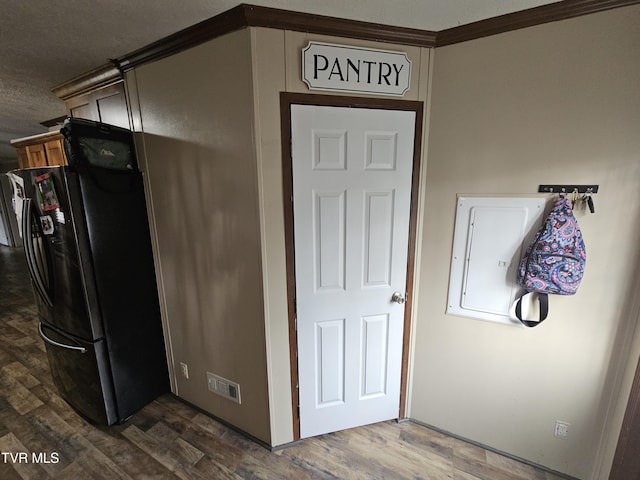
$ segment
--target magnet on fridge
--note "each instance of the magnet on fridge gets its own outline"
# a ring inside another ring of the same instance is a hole
[[[40,217],[40,221],[42,229],[43,234],[46,235],[52,235],[54,232],[54,224],[52,219],[51,216],[47,215],[46,216],[42,216]]]

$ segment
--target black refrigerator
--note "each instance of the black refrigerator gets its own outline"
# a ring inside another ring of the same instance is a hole
[[[62,128],[69,166],[15,170],[9,174],[14,186],[14,207],[19,218],[24,249],[32,281],[39,318],[39,332],[45,343],[53,380],[61,396],[78,412],[95,423],[111,425],[122,422],[161,394],[169,391],[168,370],[151,245],[142,175],[137,166],[132,133],[128,130],[87,120],[67,119]]]

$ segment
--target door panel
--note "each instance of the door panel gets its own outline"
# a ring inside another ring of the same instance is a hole
[[[77,190],[78,186],[74,174],[69,173],[64,167],[51,167],[49,168],[28,170],[24,172],[28,195],[33,199],[35,216],[39,225],[36,229],[39,233],[41,240],[37,245],[40,257],[47,260],[46,264],[50,268],[47,277],[50,281],[48,287],[52,302],[51,307],[39,302],[39,312],[43,321],[76,337],[89,341],[101,338],[103,334],[103,326],[96,312],[99,303],[93,294],[91,265],[86,262],[82,266],[79,252],[82,241],[78,238],[84,230],[84,218],[81,197]]]
[[[409,221],[416,113],[409,111],[300,105],[291,105],[293,190],[300,416],[301,437],[306,437],[399,417],[404,305],[390,301],[394,291],[405,293],[406,288]]]
[[[393,220],[393,191],[385,192],[365,192],[364,249],[365,268],[364,287],[385,286],[391,286],[391,260],[390,255],[392,248]]]
[[[314,218],[315,238],[313,251],[316,276],[316,292],[344,291],[345,285],[345,203],[346,191],[338,192],[314,192]]]
[[[361,363],[362,367],[360,383],[362,385],[361,398],[383,395],[387,394],[387,372],[386,368],[388,363],[387,349],[388,345],[387,343],[389,322],[389,314],[383,314],[381,315],[371,315],[362,319],[362,359]]]
[[[345,366],[344,361],[345,319],[319,321],[315,323],[315,369],[323,375],[316,375],[317,406],[324,407],[345,402],[344,391],[344,374]]]

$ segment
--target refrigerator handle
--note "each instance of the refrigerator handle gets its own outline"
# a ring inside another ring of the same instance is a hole
[[[23,202],[22,217],[22,237],[24,249],[28,267],[35,286],[38,293],[45,303],[49,306],[53,306],[53,303],[48,293],[40,273],[35,257],[32,235],[32,213],[31,199],[25,198]]]
[[[40,323],[38,327],[40,336],[45,342],[57,347],[78,351],[83,354],[87,352],[86,348],[79,346],[63,344],[55,341],[46,336],[45,332],[44,334],[42,323]]]

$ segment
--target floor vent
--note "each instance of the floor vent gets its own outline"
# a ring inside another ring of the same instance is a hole
[[[240,387],[238,384],[207,371],[208,389],[213,392],[236,403],[241,404]]]

